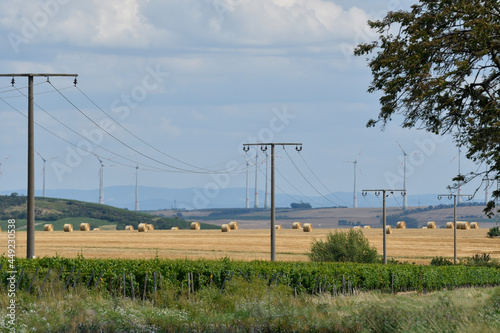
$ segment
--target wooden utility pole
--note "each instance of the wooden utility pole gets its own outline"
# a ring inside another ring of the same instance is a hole
[[[271,261],[276,261],[275,232],[276,234],[275,227],[275,164],[274,160],[275,156],[275,145],[284,146],[291,145],[295,146],[298,151],[302,150],[302,143],[254,143],[250,144],[243,144],[243,151],[248,152],[251,146],[261,146],[261,151],[267,151],[267,147],[270,146],[271,148],[271,200],[270,221],[271,243]]]
[[[453,196],[454,202],[454,222],[453,226],[454,232],[454,264],[458,264],[457,255],[457,204],[457,199],[461,198],[461,197],[465,196],[469,197],[469,201],[470,199],[471,201],[472,197],[471,195],[463,194],[445,194],[441,195],[438,195],[438,199],[441,200],[443,196],[447,196],[450,200]]]
[[[383,265],[387,264],[387,258],[386,237],[386,192],[390,192],[392,194],[396,191],[401,191],[401,195],[405,196],[406,194],[405,190],[397,189],[378,189],[376,190],[363,190],[362,195],[365,196],[367,195],[367,192],[375,192],[375,195],[378,196],[382,193],[383,197]]]
[[[0,77],[12,77],[12,84],[15,85],[14,77],[28,77],[28,164],[27,197],[27,258],[31,259],[35,257],[34,249],[35,243],[34,235],[35,231],[34,220],[34,190],[35,192],[34,183],[34,77],[46,77],[48,81],[49,77],[58,77],[62,76],[69,77],[77,77],[77,74],[29,74],[0,74]]]

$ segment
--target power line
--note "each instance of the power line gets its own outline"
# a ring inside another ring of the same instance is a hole
[[[165,156],[183,164],[194,168],[210,172],[212,172],[213,171],[200,167],[194,165],[183,161],[170,155],[159,149],[155,147],[136,135],[114,119],[110,114],[105,111],[77,86],[75,84],[75,88],[86,98],[96,107],[107,116],[115,123],[121,128],[138,140],[154,150]]]
[[[334,191],[332,191],[326,187],[326,186],[319,178],[310,167],[309,165],[303,157],[300,151],[298,151],[298,155],[300,156],[302,160],[310,171],[323,187],[334,196],[339,200],[348,205],[348,204],[339,197],[332,192]]]
[[[328,201],[332,203],[337,206],[341,206],[338,203],[334,202],[325,196],[315,188],[312,184],[304,175],[297,166],[288,153],[284,147],[283,148],[283,149],[292,163],[296,169],[304,179],[317,193]]]
[[[79,108],[61,92],[49,81],[48,82],[62,97],[80,113],[91,122],[100,129],[118,142],[123,145],[129,149],[142,156],[157,163],[176,170],[185,172],[189,173],[204,174],[217,174],[222,172],[217,172],[199,171],[186,169],[174,166],[163,162],[155,158],[151,157],[136,149],[132,147],[118,138],[102,127]]]

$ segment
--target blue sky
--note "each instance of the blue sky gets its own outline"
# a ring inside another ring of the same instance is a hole
[[[171,0],[167,1],[121,0],[95,1],[47,0],[36,2],[19,0],[0,3],[0,73],[78,73],[78,86],[92,101],[73,86],[73,78],[51,78],[51,85],[41,78],[36,80],[36,121],[59,137],[36,127],[36,149],[44,158],[59,157],[47,163],[47,189],[94,189],[98,187],[99,162],[89,151],[105,159],[105,186],[135,184],[135,165],[139,164],[140,185],[176,188],[199,187],[205,190],[245,186],[245,158],[254,160],[254,152],[245,157],[240,144],[259,141],[303,142],[302,159],[293,147],[277,149],[277,168],[287,179],[277,176],[280,191],[310,195],[332,191],[353,191],[353,165],[344,162],[359,157],[358,189],[402,187],[402,154],[397,142],[408,152],[407,187],[410,194],[443,193],[457,172],[457,150],[451,137],[438,137],[422,131],[400,129],[397,117],[383,132],[378,128],[365,128],[366,122],[379,114],[378,96],[366,93],[371,77],[365,59],[352,57],[353,45],[374,39],[375,35],[367,29],[366,20],[382,17],[387,11],[409,8],[413,1],[241,0]],[[2,164],[1,193],[26,187],[26,119],[0,100],[0,160]],[[0,97],[25,114],[27,99],[9,86],[11,78],[0,78]],[[41,188],[42,159],[36,158],[37,189]],[[462,173],[476,170],[478,166],[462,158]],[[259,188],[264,188],[264,163],[260,156]],[[26,78],[16,78],[16,87],[26,94]],[[464,193],[472,193],[481,183],[475,182],[462,188]],[[111,136],[95,126],[84,114],[107,129]],[[253,187],[255,170],[251,169],[250,183]],[[207,170],[218,170],[223,174],[206,174]],[[171,172],[178,168],[197,172]],[[296,170],[287,153],[307,180]]]

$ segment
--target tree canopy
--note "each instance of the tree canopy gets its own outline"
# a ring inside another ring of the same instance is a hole
[[[359,56],[373,56],[367,60],[373,76],[368,92],[381,92],[381,109],[377,119],[370,120],[366,126],[386,125],[394,115],[403,115],[402,127],[423,129],[436,134],[452,134],[459,146],[466,149],[468,158],[478,163],[487,163],[488,171],[471,173],[466,176],[459,176],[454,180],[467,181],[475,177],[499,179],[500,163],[500,57],[500,3],[496,0],[420,0],[411,10],[390,12],[381,20],[368,22],[369,26],[377,31],[378,39],[372,42],[359,44],[354,53]],[[487,209],[492,210],[494,203],[490,202]],[[498,190],[492,194],[498,196]]]

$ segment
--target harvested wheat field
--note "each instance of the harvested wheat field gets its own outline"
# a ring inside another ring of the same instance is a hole
[[[125,231],[102,231],[98,233],[89,233],[81,232],[65,233],[61,231],[51,232],[35,232],[35,253],[37,257],[50,256],[76,257],[80,253],[87,258],[152,258],[156,256],[170,258],[201,258],[216,259],[226,257],[238,260],[268,260],[270,256],[270,230],[244,230],[240,229],[229,233],[222,233],[218,230],[182,230],[178,231],[162,230],[144,233]],[[393,234],[387,235],[387,248],[388,258],[424,264],[429,262],[434,256],[453,257],[453,229],[393,229]],[[330,229],[313,229],[309,234],[296,229],[276,230],[277,260],[288,261],[306,261],[312,239],[324,239]],[[485,229],[457,230],[458,257],[467,257],[480,253],[489,253],[491,257],[500,259],[500,238],[487,238]],[[382,229],[362,229],[371,244],[382,254]],[[17,256],[23,257],[26,252],[26,232],[18,232],[16,239]],[[7,233],[0,233],[0,243],[7,244]],[[0,252],[6,253],[6,244]]]

